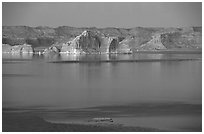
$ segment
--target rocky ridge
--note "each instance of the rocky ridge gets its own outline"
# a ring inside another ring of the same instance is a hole
[[[202,49],[202,27],[178,28],[145,28],[139,27],[130,29],[118,28],[107,28],[99,29],[94,27],[92,28],[77,28],[64,26],[56,28],[43,27],[39,27],[13,26],[3,26],[2,29],[3,33],[2,40],[2,53],[30,53],[35,52],[39,50],[46,54],[53,53],[70,53],[68,54],[86,53],[90,54],[95,53],[131,53],[142,50],[143,51],[155,51],[160,50],[181,49],[185,48],[190,50],[195,49]]]

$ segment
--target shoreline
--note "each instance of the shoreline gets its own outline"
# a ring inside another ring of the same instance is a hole
[[[125,105],[121,105],[103,106],[82,108],[66,109],[62,109],[30,108],[3,108],[2,113],[2,127],[3,132],[18,132],[22,131],[27,132],[41,132],[39,131],[48,132],[108,132],[166,132],[164,131],[173,132],[191,132],[198,132],[202,131],[202,104],[196,104],[174,103],[140,103],[142,104]],[[88,122],[88,120],[97,117],[110,117],[114,122]]]
[[[50,61],[47,63],[110,63],[108,62],[113,63],[115,63],[118,62],[116,63],[120,62],[118,63],[129,62],[158,62],[173,61],[184,61],[199,60],[203,60],[199,58],[195,58],[181,59],[177,59],[179,58],[173,59],[173,58],[171,59],[147,59],[131,60],[74,60],[64,61],[66,60],[60,61]]]
[[[57,54],[62,55],[60,54],[65,55],[63,54],[72,55],[105,55],[103,54],[108,55],[115,55],[113,54],[122,55],[128,55],[141,53],[158,54],[202,54],[202,49],[168,49],[164,50],[134,50],[133,52],[129,53],[116,53],[118,52],[112,53],[103,53],[99,52],[93,53],[69,53],[65,52],[53,53],[46,53],[30,52],[18,53],[6,52],[2,52],[2,54],[20,55],[42,55]]]
[[[2,132],[161,132],[163,131],[164,133],[164,130],[156,129],[156,128],[136,127],[132,127],[114,124],[115,125],[109,124],[93,124],[71,123],[67,124],[59,123],[52,123],[48,122],[37,116],[32,114],[26,113],[3,113],[2,116]]]

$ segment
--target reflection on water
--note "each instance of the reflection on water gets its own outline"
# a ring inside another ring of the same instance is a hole
[[[5,59],[32,59],[33,57],[33,53],[2,53],[2,57]]]
[[[22,54],[18,55],[10,54],[3,54],[2,74],[2,102],[3,108],[19,106],[27,107],[62,108],[76,108],[97,106],[110,105],[125,105],[124,111],[129,109],[129,104],[155,104],[162,103],[166,104],[172,101],[175,105],[179,102],[190,104],[202,104],[202,60],[177,61],[155,62],[125,62],[127,63],[113,62],[104,63],[98,62],[94,62],[82,64],[68,63],[70,64],[50,63],[48,61],[53,61],[80,60],[84,61],[93,60],[128,60],[159,59],[167,59],[176,58],[181,59],[190,58],[201,59],[202,54],[141,54],[125,55],[112,54],[110,55],[69,55],[65,54],[57,55],[42,55]],[[142,112],[143,113],[149,111],[148,115],[152,114],[151,109],[159,116],[127,117],[113,117],[116,122],[132,126],[132,125],[159,128],[167,130],[180,131],[191,131],[193,130],[200,131],[202,122],[200,111],[192,113],[195,109],[188,107],[192,110],[187,109],[187,110],[192,112],[184,116],[181,109],[180,115],[177,115],[179,106],[174,105],[177,109],[166,108],[165,105],[154,110],[153,105]],[[158,113],[159,108],[161,113],[170,113],[170,116],[162,116]],[[140,108],[131,109],[128,111],[130,111],[141,113]],[[102,114],[110,114],[111,112],[106,111]],[[66,116],[61,119],[66,120],[70,120],[70,118],[66,119],[67,113]],[[53,112],[55,119],[58,118]],[[88,117],[82,114],[79,115]],[[22,60],[24,62],[18,62]],[[5,63],[10,62],[10,64]],[[73,114],[68,116],[73,116]]]
[[[127,54],[99,54],[101,55],[95,54],[73,54],[49,54],[41,55],[30,53],[2,53],[3,60],[6,59],[44,59],[52,61],[57,61],[55,60],[64,61],[85,61],[94,60],[98,61],[103,60],[134,60],[153,59],[170,59],[174,58],[181,59],[194,59],[203,57],[200,55],[202,54],[163,54],[157,53],[159,54],[151,53],[145,53]]]
[[[101,105],[134,103],[146,101],[179,101],[191,103],[201,103],[201,61],[186,61],[178,62],[174,61],[162,62],[134,63],[100,63],[74,64],[60,64],[48,63],[48,61],[53,60],[106,60],[145,59],[180,58],[201,58],[201,55],[195,54],[145,54],[123,55],[111,54],[113,55],[64,55],[20,55],[16,56],[12,55],[3,55],[3,61],[8,58],[13,59],[33,59],[29,62],[25,61],[24,64],[19,63],[11,64],[3,64],[2,68],[3,70],[3,76],[10,76],[8,77],[3,77],[3,107],[12,106],[30,106],[39,105],[61,107],[83,107]]]

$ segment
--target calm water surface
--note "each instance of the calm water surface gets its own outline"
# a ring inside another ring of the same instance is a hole
[[[149,62],[125,63],[89,63],[85,64],[75,63],[49,63],[49,61],[74,60],[117,60],[166,59],[176,58],[180,59],[185,58],[202,58],[201,54],[145,54],[123,55],[83,55],[79,56],[69,55],[51,55],[47,56],[29,55],[14,55],[4,54],[2,68],[3,78],[2,82],[3,90],[3,107],[31,106],[54,107],[58,108],[62,107],[71,108],[76,108],[106,105],[124,104],[146,102],[181,102],[201,104],[202,102],[202,64],[201,60],[177,61]]]
[[[73,122],[86,123],[89,118],[109,116],[117,123],[129,126],[139,126],[157,128],[168,131],[201,131],[202,127],[202,116],[201,112],[202,96],[202,65],[201,54],[145,54],[123,55],[46,55],[42,56],[36,55],[18,55],[4,54],[2,68],[2,84],[3,108],[13,107],[36,108],[54,109],[54,112],[48,110],[46,114],[43,114],[43,118],[47,121],[57,123],[68,123]],[[143,61],[147,59],[198,59],[200,60],[171,61],[133,62],[103,62],[69,63],[52,63],[52,61],[84,61],[123,60],[138,60]],[[76,111],[68,110],[74,108],[85,108],[87,107],[99,107],[99,109],[84,109]],[[109,106],[110,109],[104,109],[103,106]],[[65,108],[69,111],[59,111]],[[117,107],[118,104],[122,106]]]

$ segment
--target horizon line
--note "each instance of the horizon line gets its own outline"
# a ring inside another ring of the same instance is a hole
[[[162,27],[156,26],[138,26],[126,28],[122,27],[116,27],[110,26],[112,27],[98,27],[94,26],[86,27],[78,27],[66,25],[62,25],[55,27],[49,26],[45,26],[39,25],[41,26],[35,26],[21,25],[2,25],[2,27],[30,27],[34,28],[41,27],[56,28],[63,27],[80,28],[93,28],[100,29],[111,28],[122,29],[126,29],[141,28],[183,28],[198,27],[202,27],[202,25],[200,26],[174,26],[164,27],[160,26]]]

